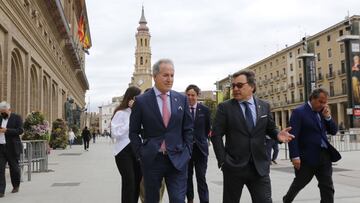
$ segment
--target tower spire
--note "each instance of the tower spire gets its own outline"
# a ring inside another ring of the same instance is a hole
[[[147,23],[144,13],[144,6],[142,6],[142,14],[140,19],[139,24],[143,24],[141,23],[147,24]]]
[[[142,6],[142,13],[141,17],[139,21],[139,25],[140,24],[137,29],[139,31],[149,31],[149,29],[146,24],[147,24],[147,23],[144,12],[144,6]]]

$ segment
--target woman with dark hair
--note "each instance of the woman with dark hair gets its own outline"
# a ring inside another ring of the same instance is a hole
[[[140,89],[136,87],[129,87],[124,94],[123,99],[119,106],[115,109],[114,114],[111,121],[111,128],[112,138],[115,139],[114,150],[114,154],[117,167],[122,177],[122,190],[121,195],[122,203],[137,203],[139,196],[139,186],[141,178],[141,174],[140,165],[136,158],[134,153],[131,147],[129,137],[129,120],[131,112],[131,108],[134,102],[135,97],[141,93]]]

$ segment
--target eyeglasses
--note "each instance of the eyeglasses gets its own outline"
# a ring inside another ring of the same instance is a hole
[[[249,84],[247,82],[245,83],[237,82],[239,83],[232,83],[231,86],[233,90],[236,86],[239,90],[240,89],[246,84]]]

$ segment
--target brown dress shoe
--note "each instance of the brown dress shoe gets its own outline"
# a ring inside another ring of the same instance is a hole
[[[11,192],[11,193],[15,193],[19,192],[19,187],[14,187],[12,191]]]
[[[193,203],[193,200],[188,200],[188,203]]]
[[[0,198],[4,197],[4,194],[2,193],[0,193]]]

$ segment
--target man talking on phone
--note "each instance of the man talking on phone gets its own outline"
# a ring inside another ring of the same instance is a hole
[[[295,171],[295,177],[287,193],[283,198],[283,203],[288,203],[292,202],[297,194],[310,182],[314,175],[318,181],[318,186],[320,190],[321,203],[334,203],[334,187],[332,177],[332,162],[335,162],[341,159],[341,155],[339,153],[327,140],[327,134],[335,135],[337,132],[337,126],[332,118],[330,109],[328,105],[328,93],[324,88],[319,88],[312,91],[307,102],[294,110],[290,118],[290,125],[292,128],[290,133],[294,135],[295,137],[289,144],[290,157]]]

